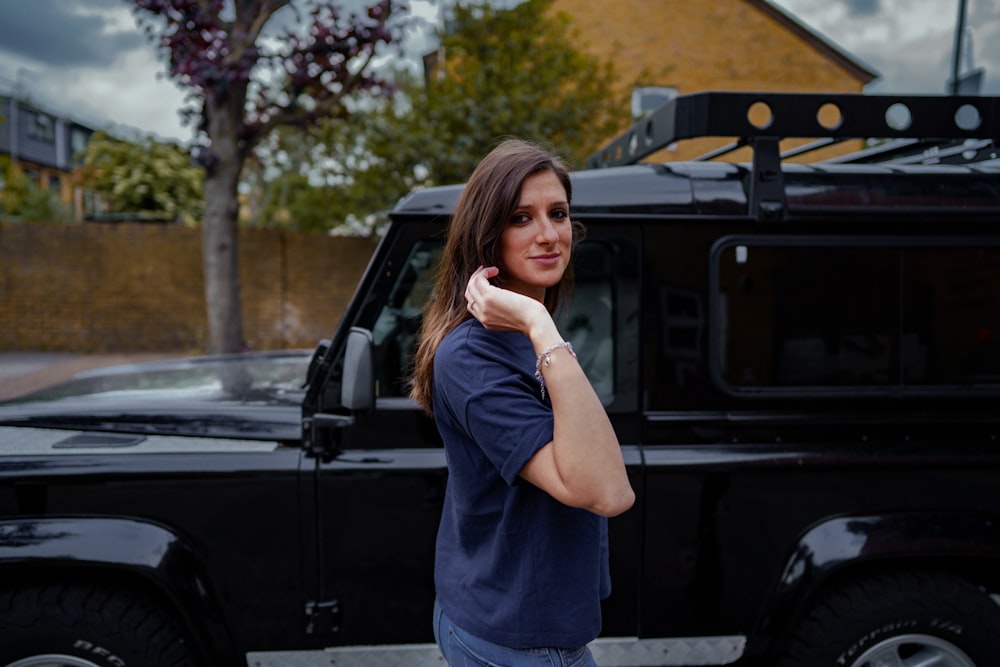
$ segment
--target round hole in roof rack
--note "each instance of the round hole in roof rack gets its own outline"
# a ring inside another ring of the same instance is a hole
[[[774,122],[774,115],[770,105],[762,101],[757,101],[750,105],[746,114],[748,122],[755,128],[759,130],[767,129]]]
[[[912,124],[912,114],[908,106],[898,101],[887,108],[885,114],[885,119],[886,123],[889,128],[900,132],[908,130]]]
[[[982,118],[978,109],[973,104],[964,104],[956,110],[955,117],[954,116],[955,123],[960,129],[968,131],[973,131],[978,130],[982,122]]]
[[[633,156],[637,153],[638,145],[638,138],[635,132],[633,131],[629,133],[627,144],[627,150],[629,155]]]
[[[654,133],[653,122],[651,118],[646,121],[644,128],[645,129],[644,136],[645,144],[647,147],[653,145],[654,141]]]
[[[840,128],[844,120],[841,108],[836,104],[832,102],[826,102],[817,109],[816,119],[820,126],[828,130],[835,130]]]

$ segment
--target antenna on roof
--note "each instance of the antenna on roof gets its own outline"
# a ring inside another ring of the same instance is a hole
[[[953,58],[951,78],[949,82],[950,92],[953,95],[959,95],[961,83],[959,78],[960,68],[960,63],[963,50],[963,39],[965,36],[965,27],[967,11],[967,0],[959,0],[959,11],[956,24]]]

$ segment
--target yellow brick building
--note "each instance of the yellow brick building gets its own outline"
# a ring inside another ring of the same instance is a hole
[[[619,79],[619,95],[622,100],[622,131],[632,121],[629,98],[636,87],[667,87],[682,95],[711,90],[740,91],[858,93],[878,75],[874,71],[767,0],[554,0],[552,11],[570,15],[578,34],[575,46],[613,64]],[[694,158],[730,141],[726,139],[701,139],[679,143],[675,148],[655,154],[651,159],[660,161]],[[858,148],[857,142],[827,152],[841,153]],[[740,151],[726,159],[747,159],[748,153]]]

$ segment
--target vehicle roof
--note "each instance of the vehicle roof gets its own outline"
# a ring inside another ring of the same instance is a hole
[[[784,163],[782,167],[788,211],[799,214],[822,213],[865,207],[872,215],[921,209],[931,212],[947,211],[976,215],[1000,213],[1000,165],[979,163],[975,165],[912,165],[819,163],[811,165]],[[749,215],[751,170],[750,165],[719,162],[675,162],[671,163],[643,164],[578,171],[571,174],[574,213],[585,217],[596,215],[712,215],[745,217]],[[453,212],[463,185],[449,185],[416,190],[400,200],[393,212],[393,218],[415,216],[447,216]]]

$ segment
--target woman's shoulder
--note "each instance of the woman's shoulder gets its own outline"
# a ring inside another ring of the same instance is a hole
[[[492,358],[507,359],[532,351],[530,340],[522,334],[515,332],[504,332],[488,331],[476,318],[469,318],[447,334],[437,350],[437,356],[443,356],[453,360],[457,358]]]

